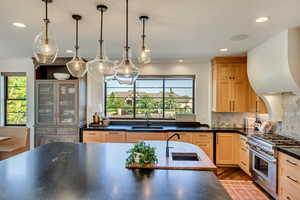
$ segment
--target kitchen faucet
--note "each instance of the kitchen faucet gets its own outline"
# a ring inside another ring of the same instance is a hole
[[[147,127],[151,126],[151,123],[149,119],[150,117],[149,118],[150,114],[148,111],[145,113],[146,121],[146,125]]]
[[[174,133],[174,134],[170,136],[167,140],[166,149],[166,157],[169,157],[169,148],[172,148],[170,147],[169,146],[169,140],[176,136],[177,136],[178,139],[180,139],[180,135],[178,133]]]

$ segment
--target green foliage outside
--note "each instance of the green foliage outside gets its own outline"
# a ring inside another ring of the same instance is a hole
[[[11,125],[27,124],[27,118],[26,114],[27,108],[27,102],[26,100],[27,96],[26,92],[27,84],[27,78],[25,77],[8,77],[7,84],[7,105],[6,110],[7,108],[6,117],[6,124]]]

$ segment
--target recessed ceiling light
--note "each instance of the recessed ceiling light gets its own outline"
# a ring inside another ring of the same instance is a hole
[[[180,63],[183,63],[183,60],[181,59],[177,61]]]
[[[258,23],[262,23],[267,21],[270,19],[267,17],[258,17],[260,18],[256,18],[256,22]]]
[[[14,26],[20,28],[26,28],[26,25],[22,23],[18,22],[15,22],[11,24]]]
[[[227,48],[223,48],[218,51],[224,52],[227,52],[229,50]]]
[[[66,50],[66,53],[73,53],[73,50]]]

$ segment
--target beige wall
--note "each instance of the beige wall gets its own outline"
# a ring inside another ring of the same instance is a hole
[[[198,62],[182,63],[183,64],[175,63],[171,63],[151,64],[141,67],[140,70],[141,75],[196,75],[195,92],[195,110],[197,118],[200,122],[205,123],[211,123],[211,68],[210,62],[206,61],[202,62]],[[104,92],[103,79],[95,80],[89,76],[88,79],[88,112],[87,117],[89,122],[91,122],[93,112],[100,110],[100,105],[104,106]]]
[[[0,75],[2,71],[3,72],[25,72],[27,77],[27,92],[28,98],[27,105],[28,103],[27,110],[27,126],[31,129],[31,133],[30,144],[32,148],[34,144],[34,127],[33,129],[34,123],[34,67],[31,59],[29,58],[15,58],[13,59],[0,59]],[[4,97],[3,88],[3,77],[0,77],[1,80],[0,85],[0,125],[1,127],[4,123],[4,107],[3,102]]]

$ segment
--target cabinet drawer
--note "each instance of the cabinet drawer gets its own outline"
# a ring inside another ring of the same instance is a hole
[[[155,132],[152,133],[148,132],[128,132],[127,135],[127,142],[130,143],[135,143],[140,141],[149,140],[166,140],[166,138],[167,134],[163,133]]]
[[[125,143],[126,141],[126,134],[125,132],[111,131],[109,133],[108,131],[105,135],[107,144],[108,143]]]
[[[246,136],[240,135],[240,146],[244,147],[248,147],[247,140],[248,142],[248,138]]]
[[[298,185],[293,182],[295,181],[292,181],[288,178],[286,176],[281,179],[282,183],[280,187],[281,187],[281,199],[292,200],[297,200],[299,195],[299,193],[298,195],[300,188],[298,183]]]
[[[214,134],[210,133],[193,133],[193,141],[208,141],[212,140],[212,135]]]
[[[173,141],[184,142],[188,143],[192,143],[192,137],[193,133],[181,132],[177,133],[180,135],[180,139],[177,139],[177,137],[172,138],[171,140]],[[168,132],[167,137],[169,137],[175,133],[169,133]]]
[[[99,131],[84,131],[83,134],[83,141],[84,143],[93,142],[106,142],[105,132]]]

